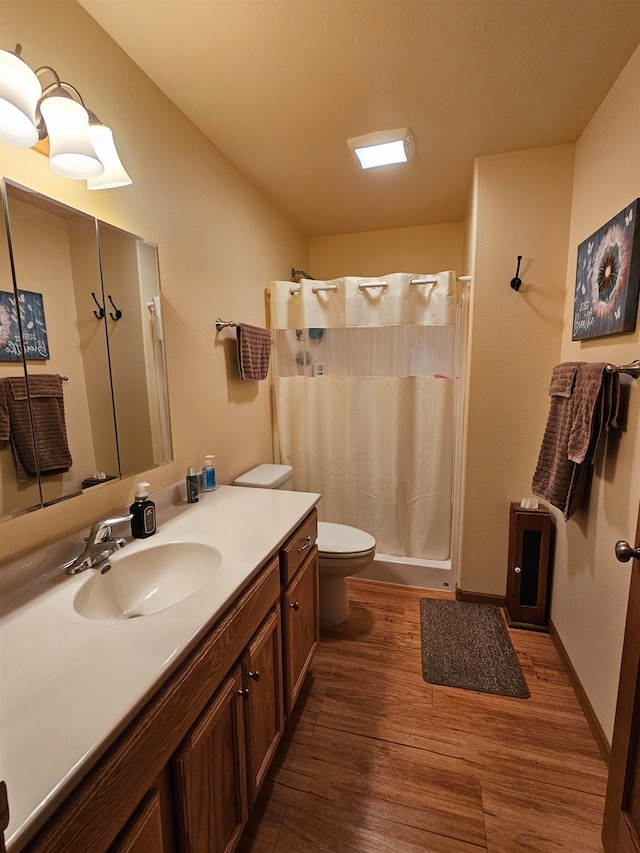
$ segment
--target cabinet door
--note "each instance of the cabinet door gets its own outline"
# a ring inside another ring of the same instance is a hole
[[[509,623],[516,626],[542,627],[546,625],[548,606],[547,597],[551,548],[551,520],[549,512],[543,508],[533,510],[521,509],[519,504],[512,503],[510,515],[510,537],[506,605]]]
[[[173,758],[175,781],[179,844],[180,853],[225,853],[235,847],[248,816],[242,674],[238,665],[220,688]]]
[[[283,594],[284,656],[285,691],[285,711],[287,715],[291,713],[319,640],[318,560],[316,547],[309,556]]]
[[[245,714],[247,730],[247,749],[250,805],[254,803],[282,734],[284,722],[282,680],[282,653],[280,608],[278,604],[266,619],[251,642],[243,662]]]
[[[126,828],[115,843],[109,848],[109,853],[173,853],[175,848],[167,818],[166,792],[155,787],[145,798]]]

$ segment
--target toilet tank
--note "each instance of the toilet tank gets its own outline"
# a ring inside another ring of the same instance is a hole
[[[262,464],[252,469],[234,480],[234,485],[248,487],[270,489],[291,489],[293,471],[292,466],[279,464]]]

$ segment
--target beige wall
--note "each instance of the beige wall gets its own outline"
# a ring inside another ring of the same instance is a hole
[[[569,144],[477,159],[469,207],[466,269],[472,276],[463,481],[463,497],[458,586],[464,591],[498,595],[505,594],[508,541],[509,503],[531,495],[531,483],[548,411],[548,383],[552,366],[559,361],[566,274],[566,257],[569,232],[574,148]],[[509,286],[516,270],[517,255],[523,255],[520,274],[523,284],[518,293]]]
[[[433,273],[450,269],[461,272],[463,257],[464,222],[440,225],[416,227],[332,236],[309,238],[309,269],[304,270],[317,279],[327,280],[347,275],[378,276],[393,272]]]
[[[611,739],[631,567],[616,561],[613,548],[618,538],[634,542],[640,490],[640,382],[626,378],[626,413],[622,429],[612,432],[603,457],[597,464],[588,505],[567,522],[557,518],[556,564],[552,601],[552,618],[607,737]],[[571,342],[573,299],[578,245],[640,195],[640,51],[639,47],[577,143],[561,356],[561,360],[609,361],[620,365],[640,357],[640,326],[633,333],[581,342]]]
[[[88,105],[111,126],[123,161],[134,182],[130,188],[89,193],[84,185],[52,174],[45,158],[34,151],[0,146],[0,167],[5,176],[159,244],[175,463],[146,473],[153,491],[184,477],[186,465],[201,465],[205,454],[215,452],[219,481],[225,484],[247,467],[272,458],[268,383],[241,382],[237,377],[230,334],[215,335],[215,317],[261,325],[265,323],[263,290],[271,280],[288,278],[291,267],[305,268],[308,261],[306,239],[202,135],[148,79],[76,3],[56,0],[0,0],[3,45],[22,43],[24,59],[34,67],[48,63],[79,88]],[[135,489],[132,477],[82,496],[2,524],[0,539],[0,561],[130,503]]]

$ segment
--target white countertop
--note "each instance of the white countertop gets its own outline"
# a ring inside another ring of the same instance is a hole
[[[47,575],[37,595],[11,609],[11,601],[0,621],[0,776],[7,784],[11,820],[5,834],[8,850],[19,850],[71,789],[81,773],[86,772],[187,652],[215,621],[320,499],[318,494],[221,486],[215,492],[202,495],[198,504],[184,505],[170,521],[159,521],[157,534],[145,540],[132,540],[121,553],[174,541],[194,541],[216,546],[223,562],[210,583],[183,601],[157,613],[130,620],[104,621],[85,618],[75,611],[73,601],[81,586],[96,576],[93,568],[73,577],[60,572]]]

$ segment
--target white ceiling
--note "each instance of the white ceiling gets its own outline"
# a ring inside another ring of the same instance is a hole
[[[578,138],[640,41],[640,0],[78,0],[96,20],[181,110],[309,236],[345,233],[459,221],[463,219],[475,156],[573,142]],[[410,164],[362,172],[345,145],[348,137],[402,126],[413,129],[417,154]]]

